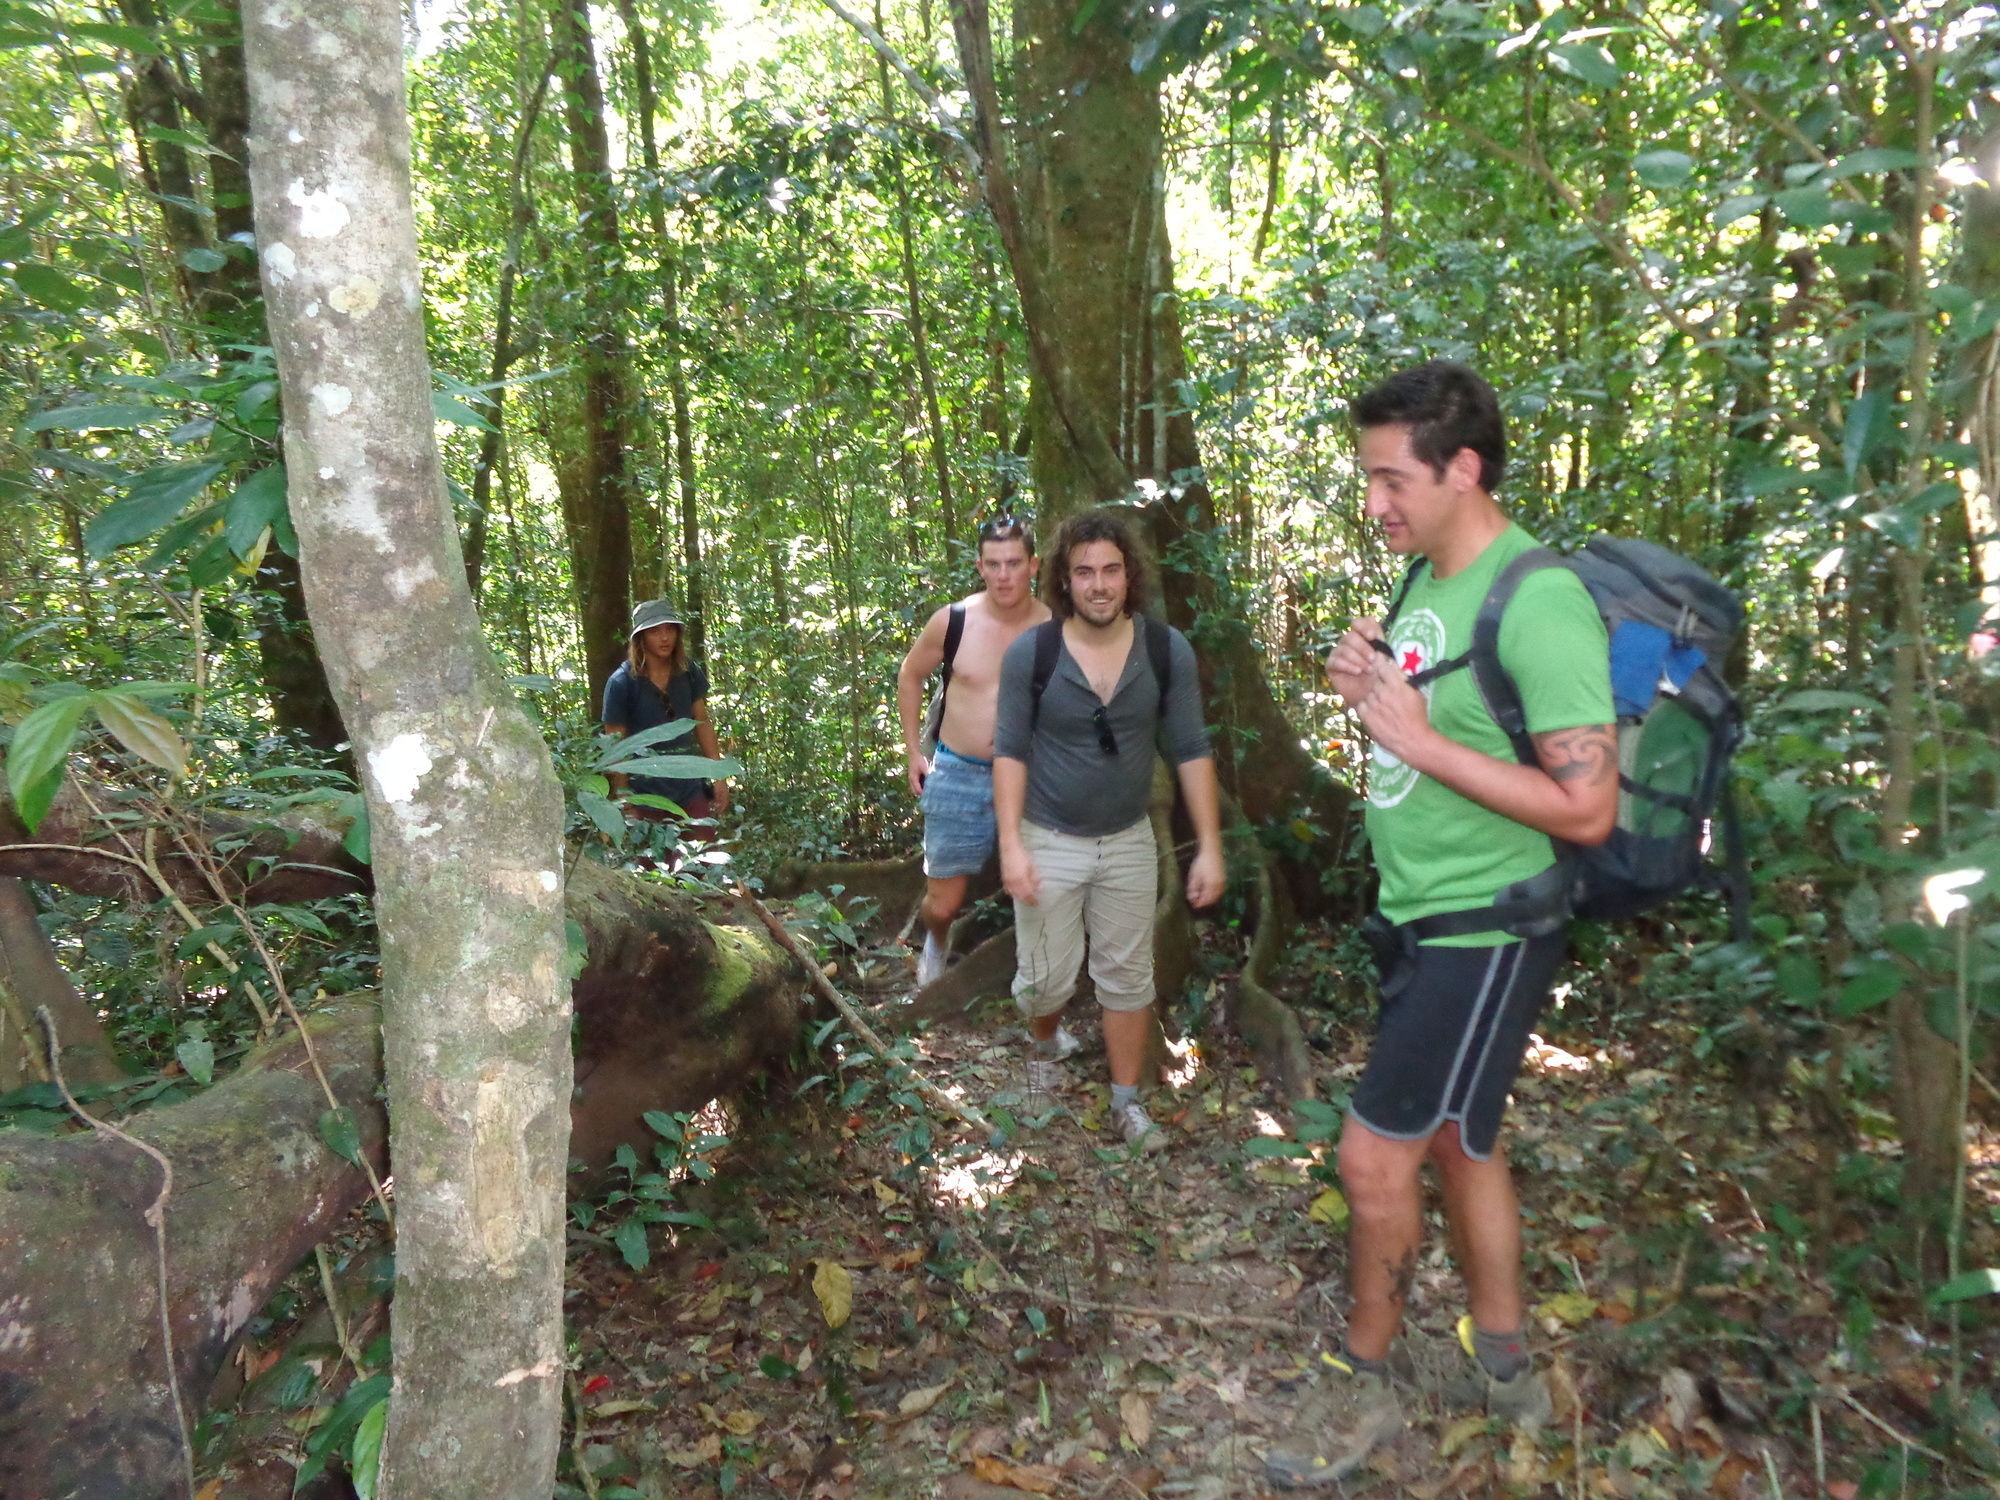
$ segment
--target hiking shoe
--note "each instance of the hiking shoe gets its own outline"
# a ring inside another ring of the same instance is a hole
[[[936,936],[927,932],[916,970],[916,987],[922,989],[942,976],[945,972],[947,956],[945,945],[939,942]]]
[[[1167,1142],[1164,1131],[1154,1122],[1143,1107],[1135,1101],[1112,1111],[1113,1122],[1119,1134],[1129,1147],[1144,1153],[1154,1152],[1165,1149]]]
[[[1457,1327],[1458,1340],[1468,1355],[1469,1364],[1446,1384],[1445,1395],[1449,1403],[1462,1408],[1479,1409],[1516,1427],[1533,1431],[1543,1426],[1553,1418],[1553,1403],[1545,1376],[1531,1366],[1525,1366],[1508,1379],[1500,1381],[1477,1362],[1473,1341],[1474,1322],[1468,1313],[1460,1317]]]
[[[1302,1445],[1269,1451],[1265,1461],[1266,1480],[1277,1489],[1312,1488],[1340,1484],[1362,1467],[1371,1454],[1392,1442],[1403,1428],[1402,1406],[1391,1381],[1385,1375],[1367,1372],[1341,1377],[1300,1410]]]

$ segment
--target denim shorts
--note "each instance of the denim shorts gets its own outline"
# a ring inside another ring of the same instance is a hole
[[[996,850],[997,834],[993,804],[991,763],[961,756],[939,744],[920,800],[924,818],[924,873],[930,878],[939,879],[973,875],[983,868]]]

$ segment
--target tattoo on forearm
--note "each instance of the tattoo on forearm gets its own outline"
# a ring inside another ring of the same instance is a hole
[[[1611,725],[1597,725],[1553,732],[1536,737],[1535,744],[1544,771],[1557,783],[1581,782],[1589,786],[1616,779],[1618,769],[1616,739]]]

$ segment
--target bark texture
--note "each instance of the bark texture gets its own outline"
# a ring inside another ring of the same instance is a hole
[[[251,102],[252,189],[268,317],[280,374],[292,506],[311,617],[368,795],[383,961],[386,1074],[399,1200],[393,1394],[381,1462],[385,1496],[543,1498],[552,1486],[560,1425],[563,1184],[571,1077],[561,901],[560,799],[547,751],[481,640],[435,447],[411,196],[400,4],[374,0],[333,8],[277,0],[244,13]]]
[[[11,1028],[37,1055],[46,1049],[46,1040],[34,1018],[39,1009],[47,1007],[59,1038],[61,1070],[66,1078],[79,1084],[112,1082],[127,1075],[96,1012],[79,997],[42,928],[25,885],[19,879],[0,877],[0,987],[6,991]]]
[[[124,1142],[93,1132],[57,1138],[13,1135],[0,1150],[0,1442],[0,1500],[133,1500],[181,1493],[183,1466],[160,1327],[155,1236],[143,1217],[161,1189],[159,1165]],[[165,1208],[169,1318],[180,1388],[192,1423],[229,1343],[285,1276],[367,1193],[366,1178],[322,1144],[317,1123],[329,1106],[295,1032],[254,1054],[227,1083],[183,1104],[149,1113],[127,1127],[173,1163],[173,1192]],[[377,1010],[360,997],[311,1019],[315,1053],[337,1096],[357,1121],[362,1146],[380,1162],[385,1131],[380,1105]]]

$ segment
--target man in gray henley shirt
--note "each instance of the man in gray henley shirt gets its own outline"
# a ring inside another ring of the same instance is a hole
[[[1153,936],[1158,864],[1148,806],[1156,754],[1164,752],[1174,766],[1199,845],[1185,887],[1191,907],[1205,907],[1221,897],[1224,877],[1215,770],[1201,715],[1196,657],[1181,633],[1140,613],[1147,593],[1147,566],[1125,522],[1112,512],[1094,509],[1064,521],[1047,555],[1042,593],[1056,619],[1021,634],[1003,657],[995,733],[994,796],[1003,883],[1016,904],[1018,966],[1013,993],[1034,1037],[1027,1069],[1030,1091],[1055,1090],[1063,1077],[1054,1046],[1060,1013],[1075,989],[1088,937],[1090,970],[1100,1004],[1112,1086],[1112,1119],[1124,1140],[1144,1151],[1162,1148],[1166,1139],[1136,1098],[1153,1021]],[[1037,641],[1045,631],[1061,632],[1054,668],[1037,705],[1032,685]],[[1163,694],[1146,636],[1166,632],[1170,685]]]

